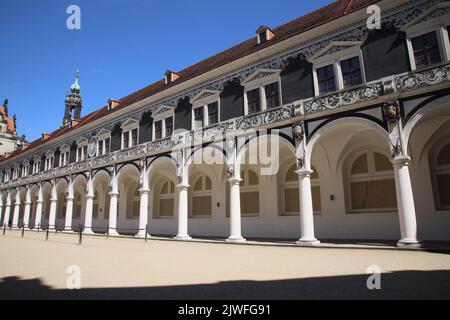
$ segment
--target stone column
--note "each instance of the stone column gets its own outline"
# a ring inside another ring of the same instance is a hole
[[[24,214],[24,226],[25,228],[29,228],[30,217],[31,211],[31,191],[28,187],[27,190],[26,199],[25,203]]]
[[[117,209],[119,192],[111,192],[109,193],[110,197],[110,201],[109,224],[109,235],[120,235],[117,231],[117,215],[118,211]]]
[[[149,190],[147,189],[140,189],[140,201],[139,222],[139,231],[137,235],[135,236],[140,237],[145,237],[147,231],[148,215],[148,206]]]
[[[20,193],[18,189],[16,192],[16,197],[15,201],[13,217],[12,228],[18,228],[19,217],[21,201],[20,200]]]
[[[177,185],[178,193],[178,233],[175,239],[182,240],[187,240],[191,239],[188,233],[188,191],[189,185],[181,183],[181,184]]]
[[[86,202],[85,217],[84,229],[83,233],[88,234],[93,234],[92,227],[92,219],[93,213],[94,197],[95,197],[94,193],[92,177],[90,171],[88,175],[89,177],[87,184]]]
[[[417,226],[414,201],[408,165],[410,160],[409,156],[400,156],[391,160],[394,168],[397,202],[399,217],[401,237],[397,245],[401,247],[420,247],[419,241],[417,239]]]
[[[303,168],[296,171],[296,172],[299,177],[299,201],[301,232],[301,238],[297,242],[298,245],[312,245],[320,243],[315,237],[314,232],[314,221],[312,199],[310,176],[313,171]]]
[[[233,177],[228,180],[230,187],[229,201],[230,201],[229,205],[230,211],[230,235],[226,241],[229,242],[243,242],[246,240],[242,237],[241,230],[241,214],[240,191],[240,184],[241,178]]]
[[[49,223],[49,229],[54,228],[56,229],[56,219],[57,201],[58,201],[57,197],[56,186],[54,182],[51,193],[50,205],[49,216],[49,220],[48,225]]]
[[[73,217],[74,201],[74,194],[72,178],[70,178],[67,193],[66,202],[67,200],[66,207],[65,220],[65,224],[64,231],[70,232],[73,231],[72,226]]]

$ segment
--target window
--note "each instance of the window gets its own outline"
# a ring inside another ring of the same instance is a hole
[[[208,104],[208,125],[213,125],[218,123],[219,122],[218,111],[218,102],[216,102]]]
[[[211,216],[212,208],[212,183],[210,178],[206,176],[203,176],[198,178],[194,184],[192,191],[192,196],[191,215],[194,217],[200,217]]]
[[[93,205],[93,216],[92,214],[93,219],[97,219],[99,215],[99,206],[98,197],[98,193],[96,190],[94,194]]]
[[[46,171],[51,170],[53,169],[54,157],[53,153],[49,153],[51,154],[47,154],[46,157],[44,164],[44,170]]]
[[[336,85],[334,71],[334,65],[327,65],[329,66],[322,67],[318,69],[317,70],[317,77],[319,89],[319,93],[321,94],[336,91]]]
[[[165,119],[165,137],[171,137],[173,133],[173,117],[170,117]]]
[[[265,30],[264,32],[260,32],[259,35],[259,43],[265,43],[263,42],[267,41],[267,33]]]
[[[363,84],[365,80],[363,58],[361,50],[362,42],[356,41],[334,41],[324,48],[320,50],[312,57],[308,60],[313,64],[313,72],[315,96],[317,96],[345,89],[355,86]]]
[[[355,57],[341,61],[341,66],[342,74],[343,78],[344,88],[347,88],[361,84],[362,84],[362,76],[359,57]]]
[[[38,174],[40,171],[40,163],[41,165],[40,159],[41,158],[37,157],[33,159],[33,163],[32,172],[33,176],[35,174]]]
[[[100,156],[105,155],[110,153],[110,141],[111,141],[110,137],[99,136],[98,138],[97,147],[97,152],[98,156]]]
[[[12,180],[16,180],[18,177],[19,169],[17,166],[15,169],[14,167],[12,178]]]
[[[139,188],[138,184],[134,184],[128,188],[128,196],[127,198],[129,202],[127,213],[127,219],[134,219],[139,217],[140,205],[140,195]]]
[[[82,144],[84,145],[79,145],[77,149],[76,162],[80,162],[86,160],[88,155],[87,150],[87,142],[85,143]]]
[[[155,131],[154,140],[158,140],[162,139],[162,120],[158,121],[157,120],[154,124]]]
[[[4,182],[9,182],[10,173],[11,172],[7,171],[6,170],[4,178]]]
[[[261,111],[260,100],[259,88],[253,90],[251,90],[247,92],[247,96],[248,114],[250,114],[255,113]]]
[[[450,198],[449,194],[450,186],[450,142],[441,147],[437,155],[434,159],[431,159],[431,168],[433,180],[434,193],[435,199],[436,208],[439,210],[450,210]]]
[[[59,166],[62,167],[63,167],[69,164],[69,160],[70,150],[68,146],[65,146],[60,148],[61,152],[60,155],[60,159]]]
[[[29,170],[30,166],[28,161],[25,161],[22,168],[22,177],[24,177],[28,176],[29,172]]]
[[[137,128],[126,131],[125,130],[122,134],[123,138],[122,145],[122,149],[132,148],[138,144],[138,130]]]
[[[207,126],[211,126],[219,122],[219,93],[215,91],[208,91],[203,91],[193,98],[192,122],[191,126],[193,130],[197,130]]]
[[[199,129],[203,127],[204,125],[204,109],[202,105],[201,107],[195,108],[194,111],[194,129]]]
[[[279,92],[279,87],[278,83],[271,83],[273,84],[266,85],[265,88],[266,108],[269,109],[278,107],[280,105]]]
[[[347,208],[348,213],[376,212],[385,211],[395,211],[397,206],[395,182],[393,174],[393,168],[389,160],[384,154],[374,151],[369,151],[359,155],[351,161],[351,165],[348,170],[347,175]]]
[[[283,206],[282,215],[299,215],[299,202],[298,174],[295,172],[297,168],[294,163],[288,170],[284,177],[282,192]],[[311,189],[312,197],[313,209],[315,213],[319,213],[321,210],[321,197],[319,181],[319,176],[315,168],[312,168],[313,173],[311,175]]]
[[[441,62],[441,60],[436,32],[434,31],[411,39],[411,40],[416,68],[419,67],[426,66],[434,64]]]
[[[159,204],[158,217],[173,217],[174,215],[175,188],[175,186],[173,182],[169,180],[167,180],[162,183],[159,195],[159,201],[156,202]]]
[[[259,178],[255,172],[249,169],[245,169],[241,171],[241,178],[242,180],[240,185],[241,209],[241,214],[244,216],[259,216],[260,211],[259,196]]]

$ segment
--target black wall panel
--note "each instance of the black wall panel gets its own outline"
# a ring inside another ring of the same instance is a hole
[[[313,65],[301,57],[290,59],[287,66],[281,73],[281,77],[282,99],[284,105],[301,99],[309,98],[314,96],[313,69]]]
[[[244,115],[244,101],[243,97],[244,93],[244,87],[241,86],[239,82],[235,81],[226,83],[220,97],[220,120],[225,121],[233,118],[240,117]]]
[[[185,99],[180,99],[177,106],[175,110],[175,129],[180,129],[191,130],[191,116],[192,106],[189,101],[189,98],[183,98]]]

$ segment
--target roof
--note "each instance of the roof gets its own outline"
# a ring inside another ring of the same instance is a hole
[[[101,108],[85,116],[75,125],[71,127],[67,126],[61,128],[51,133],[51,137],[45,140],[39,139],[30,143],[26,150],[36,147],[50,140],[52,140],[86,124],[96,120],[108,114],[115,112],[133,104],[207,72],[266,48],[287,39],[332,21],[382,0],[338,0],[275,28],[271,29],[275,35],[270,41],[258,44],[255,36],[235,46],[214,55],[200,62],[190,66],[176,73],[180,76],[176,81],[166,84],[164,79],[155,82],[146,87],[128,95],[119,100],[118,106],[111,110],[106,107]],[[13,151],[5,160],[18,155],[25,151],[25,149]]]

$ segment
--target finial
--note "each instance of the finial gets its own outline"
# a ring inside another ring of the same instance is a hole
[[[77,67],[75,80],[74,84],[71,87],[71,91],[74,92],[79,93],[80,91],[80,87],[78,82],[79,80],[79,70]]]

